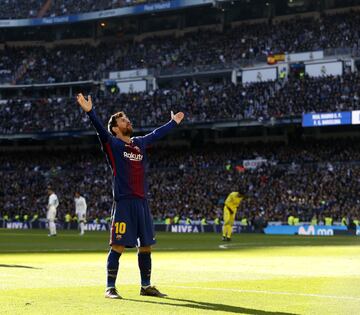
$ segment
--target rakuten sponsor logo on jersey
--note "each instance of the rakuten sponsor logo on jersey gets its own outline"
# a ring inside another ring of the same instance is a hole
[[[143,157],[143,155],[141,154],[135,154],[131,152],[130,153],[128,152],[124,152],[124,157],[130,159],[132,161],[142,161]]]

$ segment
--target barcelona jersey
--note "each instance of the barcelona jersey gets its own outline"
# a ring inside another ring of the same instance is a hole
[[[105,129],[93,109],[87,113],[96,130],[102,144],[103,150],[106,154],[107,158],[112,170],[113,178],[113,193],[115,202],[123,199],[140,198],[145,198],[148,190],[145,173],[146,173],[146,147],[156,140],[166,135],[166,134],[178,124],[173,120],[169,121],[168,123],[156,129],[152,132],[144,136],[132,137],[130,143],[126,143],[120,139],[115,137]]]

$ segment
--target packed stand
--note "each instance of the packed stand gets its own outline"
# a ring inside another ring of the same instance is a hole
[[[51,4],[48,10],[44,13],[43,17],[47,17],[66,16],[66,15],[114,9],[122,7],[132,6],[140,4],[164,2],[161,0],[99,0],[95,1],[87,0],[69,0],[65,1],[55,0],[51,0]],[[1,9],[0,14],[0,19],[13,19],[36,18],[41,8],[46,4],[47,0],[0,0],[0,5]]]
[[[21,0],[0,0],[0,8],[1,6],[0,15],[0,19],[13,19],[32,18],[36,18],[39,11],[44,4],[46,0],[25,0],[27,1]]]
[[[113,113],[122,110],[127,114],[135,127],[155,126],[168,121],[170,111],[183,111],[186,115],[186,122],[191,123],[208,122],[230,120],[260,120],[300,115],[305,112],[330,112],[360,109],[359,93],[360,89],[360,75],[356,73],[350,73],[342,76],[317,78],[290,78],[289,80],[249,84],[215,83],[201,83],[194,81],[183,81],[181,85],[175,88],[159,89],[155,91],[127,94],[119,94],[106,97],[98,93],[93,98],[96,110],[105,124]],[[76,103],[75,99],[60,97],[50,97],[39,99],[20,99],[16,98],[0,101],[0,133],[5,134],[75,130],[92,130],[92,126],[87,117]]]
[[[310,18],[280,22],[280,24],[270,23],[243,25],[221,32],[207,30],[203,31],[187,33],[182,37],[177,38],[173,36],[166,37],[146,38],[142,42],[124,41],[116,40],[109,44],[102,44],[98,46],[83,45],[63,46],[47,49],[38,47],[8,48],[0,52],[0,68],[16,74],[13,81],[17,84],[47,83],[88,80],[106,76],[104,71],[124,70],[144,68],[156,69],[154,71],[173,73],[180,69],[191,67],[191,71],[197,71],[201,68],[234,67],[242,64],[249,65],[253,63],[254,58],[277,52],[297,52],[339,47],[351,48],[353,54],[357,55],[360,38],[360,13],[353,12],[330,16],[325,16],[318,21]],[[11,59],[11,64],[7,63],[7,59]]]
[[[51,49],[47,49],[42,46],[17,48],[11,47],[6,47],[5,50],[0,50],[0,69],[10,71],[12,75],[11,83],[16,84],[50,83],[95,80],[101,79],[101,75],[104,70],[111,61],[111,56],[102,52],[108,50],[108,45],[104,43],[93,49],[88,44],[80,45],[57,46]],[[92,62],[96,59],[96,63]]]
[[[89,12],[98,11],[109,10],[124,7],[146,4],[165,2],[165,0],[100,0],[96,1],[86,0],[71,0],[66,2],[59,0],[52,0],[52,5],[48,11],[46,12],[46,16],[54,17],[59,16],[64,16],[72,14],[77,14]]]
[[[341,221],[342,217],[359,219],[360,211],[360,154],[360,142],[354,138],[350,140],[314,142],[286,146],[282,144],[233,146],[227,145],[198,148],[185,147],[176,149],[164,148],[154,148],[149,151],[149,180],[150,206],[156,222],[162,222],[165,218],[179,215],[182,219],[199,220],[206,217],[207,222],[221,217],[224,200],[230,192],[239,190],[249,198],[242,203],[237,215],[237,219],[247,218],[249,222],[260,219],[265,223],[272,221],[280,221],[286,223],[289,215],[296,214],[302,222],[308,222],[315,216],[321,221],[325,215],[330,216],[336,221]],[[112,205],[111,186],[111,173],[101,153],[73,151],[64,153],[56,152],[18,154],[3,154],[1,158],[0,175],[2,179],[0,186],[0,217],[6,214],[13,219],[17,214],[22,218],[25,213],[31,215],[36,213],[41,217],[45,217],[47,200],[46,187],[51,185],[59,198],[58,218],[62,222],[66,213],[74,214],[74,194],[77,190],[87,198],[89,222],[109,217]],[[268,160],[255,169],[243,169],[243,160],[260,158]]]
[[[138,43],[122,46],[122,53],[118,58],[116,65],[116,70],[144,68],[154,68],[160,71],[169,69],[171,74],[178,68],[192,67],[195,71],[205,66],[220,65],[224,67],[232,67],[242,65],[251,65],[256,57],[266,56],[270,53],[291,53],[307,51],[313,51],[331,48],[350,48],[353,54],[358,54],[360,35],[359,29],[360,21],[360,12],[350,12],[334,15],[323,15],[320,19],[308,18],[297,18],[286,21],[276,22],[269,21],[265,23],[242,24],[223,31],[206,30],[185,33],[181,38],[172,36],[147,38]]]

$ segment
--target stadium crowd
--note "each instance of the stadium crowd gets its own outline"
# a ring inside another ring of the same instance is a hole
[[[50,4],[47,10],[40,14],[43,7],[47,7],[47,0],[29,0],[25,1],[21,0],[0,0],[0,4],[1,8],[0,13],[0,19],[19,19],[26,18],[47,17],[66,16],[66,15],[114,9],[122,7],[138,5],[138,4],[157,3],[163,2],[163,0],[99,0],[95,1],[87,0],[69,0],[65,1],[55,0],[50,0]]]
[[[238,219],[246,218],[250,222],[286,221],[293,213],[303,221],[309,221],[315,216],[321,221],[326,214],[339,222],[343,217],[359,219],[360,213],[360,144],[355,141],[333,141],[290,145],[275,145],[219,146],[202,148],[162,149],[150,154],[149,180],[151,209],[157,222],[178,215],[183,219],[196,220],[204,218],[209,221],[221,217],[223,204],[228,193],[239,189],[248,196],[238,212]],[[140,42],[118,42],[93,47],[89,45],[64,45],[46,49],[42,47],[6,47],[0,51],[0,82],[11,81],[18,84],[48,83],[102,79],[107,71],[146,68],[164,71],[190,67],[196,70],[204,66],[216,66],[231,67],[274,52],[289,52],[310,51],[335,47],[350,47],[356,55],[360,41],[360,14],[351,12],[335,15],[324,15],[319,19],[310,18],[245,25],[228,29],[223,32],[207,31],[188,33],[181,37],[147,38]],[[126,112],[136,127],[155,126],[168,120],[170,111],[185,111],[188,123],[227,120],[254,119],[261,120],[298,115],[304,112],[338,111],[359,109],[360,74],[346,72],[343,76],[314,78],[306,77],[250,84],[233,84],[229,82],[205,82],[184,80],[172,88],[161,88],[151,92],[105,95],[97,91],[93,98],[98,114],[105,123],[112,113],[122,110]],[[9,216],[11,220],[34,214],[44,218],[47,204],[46,187],[51,185],[60,199],[58,218],[62,221],[67,213],[74,213],[74,193],[79,190],[88,200],[88,221],[108,218],[112,204],[110,172],[100,153],[73,151],[64,153],[56,152],[1,154],[0,159],[0,216]],[[0,100],[0,134],[77,130],[93,130],[86,116],[73,99],[50,95],[42,98],[19,97]],[[111,8],[138,3],[134,1],[74,1],[55,1],[46,15],[53,16]],[[35,17],[44,2],[36,0],[26,1],[0,0],[0,18]],[[244,169],[243,160],[265,158],[265,163],[255,169]]]
[[[129,116],[135,127],[153,126],[168,121],[170,110],[177,110],[185,112],[189,123],[225,120],[256,119],[260,120],[290,116],[300,115],[305,112],[327,112],[360,109],[359,93],[360,89],[360,76],[357,72],[335,77],[312,78],[308,77],[259,83],[235,85],[231,83],[201,83],[194,81],[185,80],[178,87],[147,92],[114,95],[105,97],[100,95],[93,97],[96,109],[105,123],[112,113],[122,110]],[[92,129],[86,115],[82,113],[74,99],[49,97],[40,99],[10,99],[0,102],[0,133],[6,134],[32,132],[76,130],[87,130]]]
[[[0,15],[0,19],[9,19],[32,18],[36,18],[38,13],[42,6],[45,2],[45,0],[30,0],[26,1],[18,0],[0,0],[0,8],[1,6]]]
[[[102,52],[107,50],[108,46],[105,44],[98,45],[97,49],[93,49],[88,45],[78,45],[80,46],[72,45],[58,46],[48,50],[42,46],[24,47],[20,48],[8,47],[0,51],[0,68],[12,72],[12,83],[23,84],[67,82],[90,80],[98,80],[106,66],[110,61],[112,57]],[[84,67],[83,64],[90,65],[89,67]],[[92,61],[96,60],[96,64]]]
[[[46,49],[39,47],[23,47],[17,48],[7,47],[0,51],[0,69],[12,72],[12,81],[18,84],[47,83],[88,80],[106,76],[106,71],[124,70],[144,68],[153,69],[157,72],[169,71],[172,73],[177,70],[192,67],[192,71],[197,71],[202,67],[232,67],[244,64],[248,65],[253,63],[255,57],[264,57],[270,53],[310,51],[329,48],[344,47],[352,49],[353,55],[357,55],[360,41],[360,14],[355,12],[324,16],[319,21],[310,18],[273,23],[247,24],[232,28],[223,32],[211,30],[187,33],[179,38],[174,36],[147,38],[140,42],[124,40],[115,40],[108,44],[101,44],[97,46],[83,45],[65,45]]]
[[[249,198],[242,203],[237,215],[237,219],[247,218],[248,222],[259,220],[264,222],[275,221],[287,222],[287,218],[293,214],[303,222],[309,222],[315,215],[320,222],[326,216],[331,216],[334,221],[340,221],[343,217],[355,219],[360,217],[360,199],[358,193],[360,189],[360,143],[356,140],[334,140],[292,145],[274,144],[268,145],[258,144],[242,146],[219,145],[200,148],[154,148],[149,151],[149,180],[150,204],[155,220],[163,222],[165,218],[172,218],[178,214],[182,219],[197,220],[204,218],[209,221],[222,217],[222,210],[224,201],[229,192],[239,190]],[[0,216],[8,215],[13,220],[17,214],[21,219],[26,213],[31,217],[35,213],[41,217],[45,216],[47,200],[46,189],[49,184],[53,187],[59,198],[58,219],[63,221],[66,213],[74,214],[74,193],[78,190],[86,197],[88,205],[88,222],[109,217],[112,204],[111,189],[111,174],[101,153],[74,151],[70,153],[52,152],[44,153],[41,157],[37,154],[3,154],[0,160],[0,175],[2,179],[0,186]],[[244,168],[243,160],[263,158],[267,161],[254,169]]]

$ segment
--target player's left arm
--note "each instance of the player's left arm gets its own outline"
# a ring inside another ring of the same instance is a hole
[[[142,137],[145,146],[163,137],[167,134],[175,127],[179,124],[180,124],[184,117],[184,113],[183,112],[179,112],[175,115],[171,110],[171,119],[169,122],[162,126],[156,129],[152,132]]]

